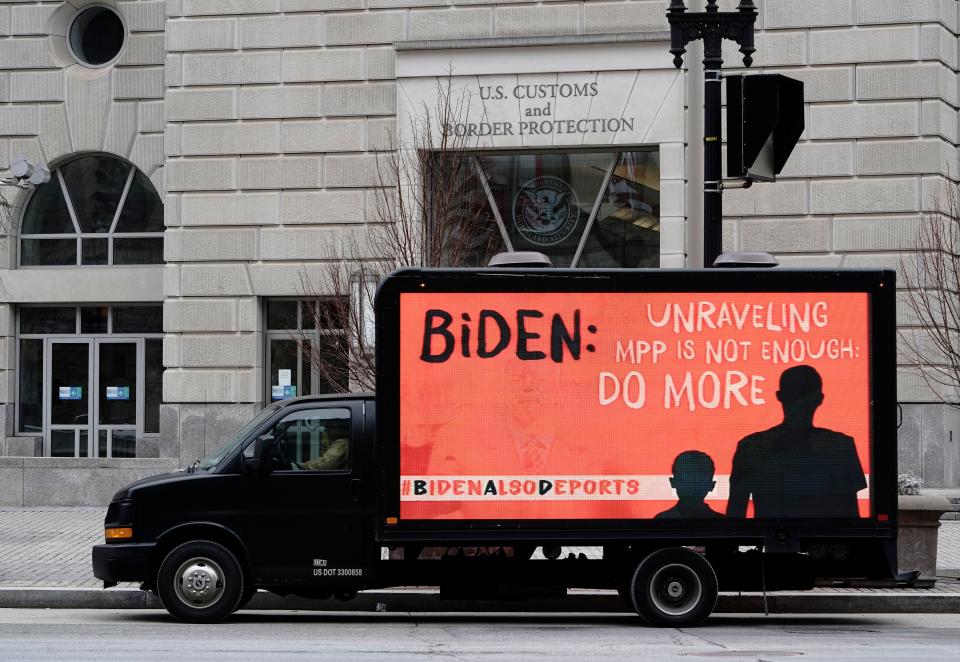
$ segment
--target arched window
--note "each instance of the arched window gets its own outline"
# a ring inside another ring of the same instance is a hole
[[[146,175],[130,164],[116,157],[103,154],[93,154],[79,157],[64,163],[54,170],[48,183],[38,186],[28,201],[22,219],[19,264],[24,267],[39,266],[89,266],[163,264],[163,241],[164,223],[162,201]]]

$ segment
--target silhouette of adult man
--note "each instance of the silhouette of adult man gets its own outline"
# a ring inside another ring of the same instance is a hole
[[[655,519],[718,518],[723,516],[713,510],[704,502],[706,495],[717,486],[714,479],[715,467],[712,457],[700,451],[686,451],[676,457],[672,466],[673,475],[670,479],[670,484],[677,493],[678,501],[673,507],[656,515]]]
[[[857,492],[867,486],[853,439],[847,435],[813,425],[814,414],[823,401],[822,378],[814,368],[806,365],[789,368],[782,373],[777,398],[783,406],[784,421],[773,428],[747,436],[739,442],[733,461],[727,517],[746,517],[748,501],[752,498],[756,518],[821,517],[858,517]]]

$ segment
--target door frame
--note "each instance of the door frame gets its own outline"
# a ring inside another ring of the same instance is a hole
[[[303,345],[304,341],[315,343],[314,330],[303,332],[303,336],[299,337],[288,331],[266,331],[264,335],[265,347],[264,369],[265,375],[265,401],[267,405],[282,401],[284,398],[273,400],[272,391],[273,382],[272,375],[274,368],[271,351],[273,341],[278,340],[293,342],[295,344],[297,353],[295,377],[297,392],[296,396],[312,395],[319,376],[315,367],[308,359],[306,363],[310,373],[310,388],[308,393],[303,387],[305,352]]]
[[[44,361],[43,376],[42,382],[45,386],[43,393],[43,417],[42,421],[43,433],[44,455],[48,457],[52,456],[52,432],[56,430],[74,430],[74,457],[97,457],[92,453],[93,445],[93,435],[92,426],[93,420],[94,374],[93,353],[91,349],[94,339],[87,337],[44,338],[43,357]],[[52,376],[53,370],[52,352],[55,344],[86,345],[88,358],[86,383],[84,386],[87,390],[87,426],[53,424],[52,419],[53,388],[59,388],[53,382]],[[79,431],[86,427],[88,444],[86,456],[79,454]]]
[[[43,383],[45,387],[43,391],[42,417],[44,456],[50,457],[52,449],[52,430],[74,430],[74,457],[99,458],[99,431],[134,430],[136,439],[141,439],[144,434],[145,392],[145,337],[109,336],[73,336],[47,337],[43,339]],[[100,425],[99,420],[100,409],[99,402],[101,376],[99,370],[100,348],[104,344],[135,344],[136,378],[135,425]],[[86,344],[88,349],[88,372],[87,385],[88,393],[87,416],[88,422],[86,426],[53,425],[52,420],[53,363],[52,358],[53,345],[58,343],[69,344]],[[88,443],[86,455],[79,455],[79,438],[77,431],[86,427]],[[104,458],[113,458],[112,435]]]
[[[92,457],[99,457],[99,433],[104,430],[109,433],[106,458],[113,458],[113,450],[112,433],[114,430],[125,431],[134,430],[136,440],[143,437],[145,405],[145,339],[120,336],[102,336],[94,339],[93,363],[96,369],[94,382],[97,396],[93,403],[93,430],[97,445],[97,451]],[[101,375],[99,370],[100,356],[100,347],[105,344],[135,344],[135,421],[134,425],[100,425],[100,409]]]

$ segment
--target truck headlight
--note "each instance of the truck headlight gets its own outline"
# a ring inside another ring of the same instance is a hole
[[[128,540],[133,538],[132,520],[133,518],[133,504],[131,500],[123,500],[111,503],[107,514],[105,530],[105,537],[106,541]]]

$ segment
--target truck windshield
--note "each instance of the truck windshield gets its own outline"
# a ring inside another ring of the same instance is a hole
[[[278,407],[273,405],[267,407],[260,412],[231,437],[227,442],[211,455],[202,460],[195,466],[200,470],[208,470],[214,467],[238,445],[248,438],[251,433],[265,420],[271,416],[277,411]]]

